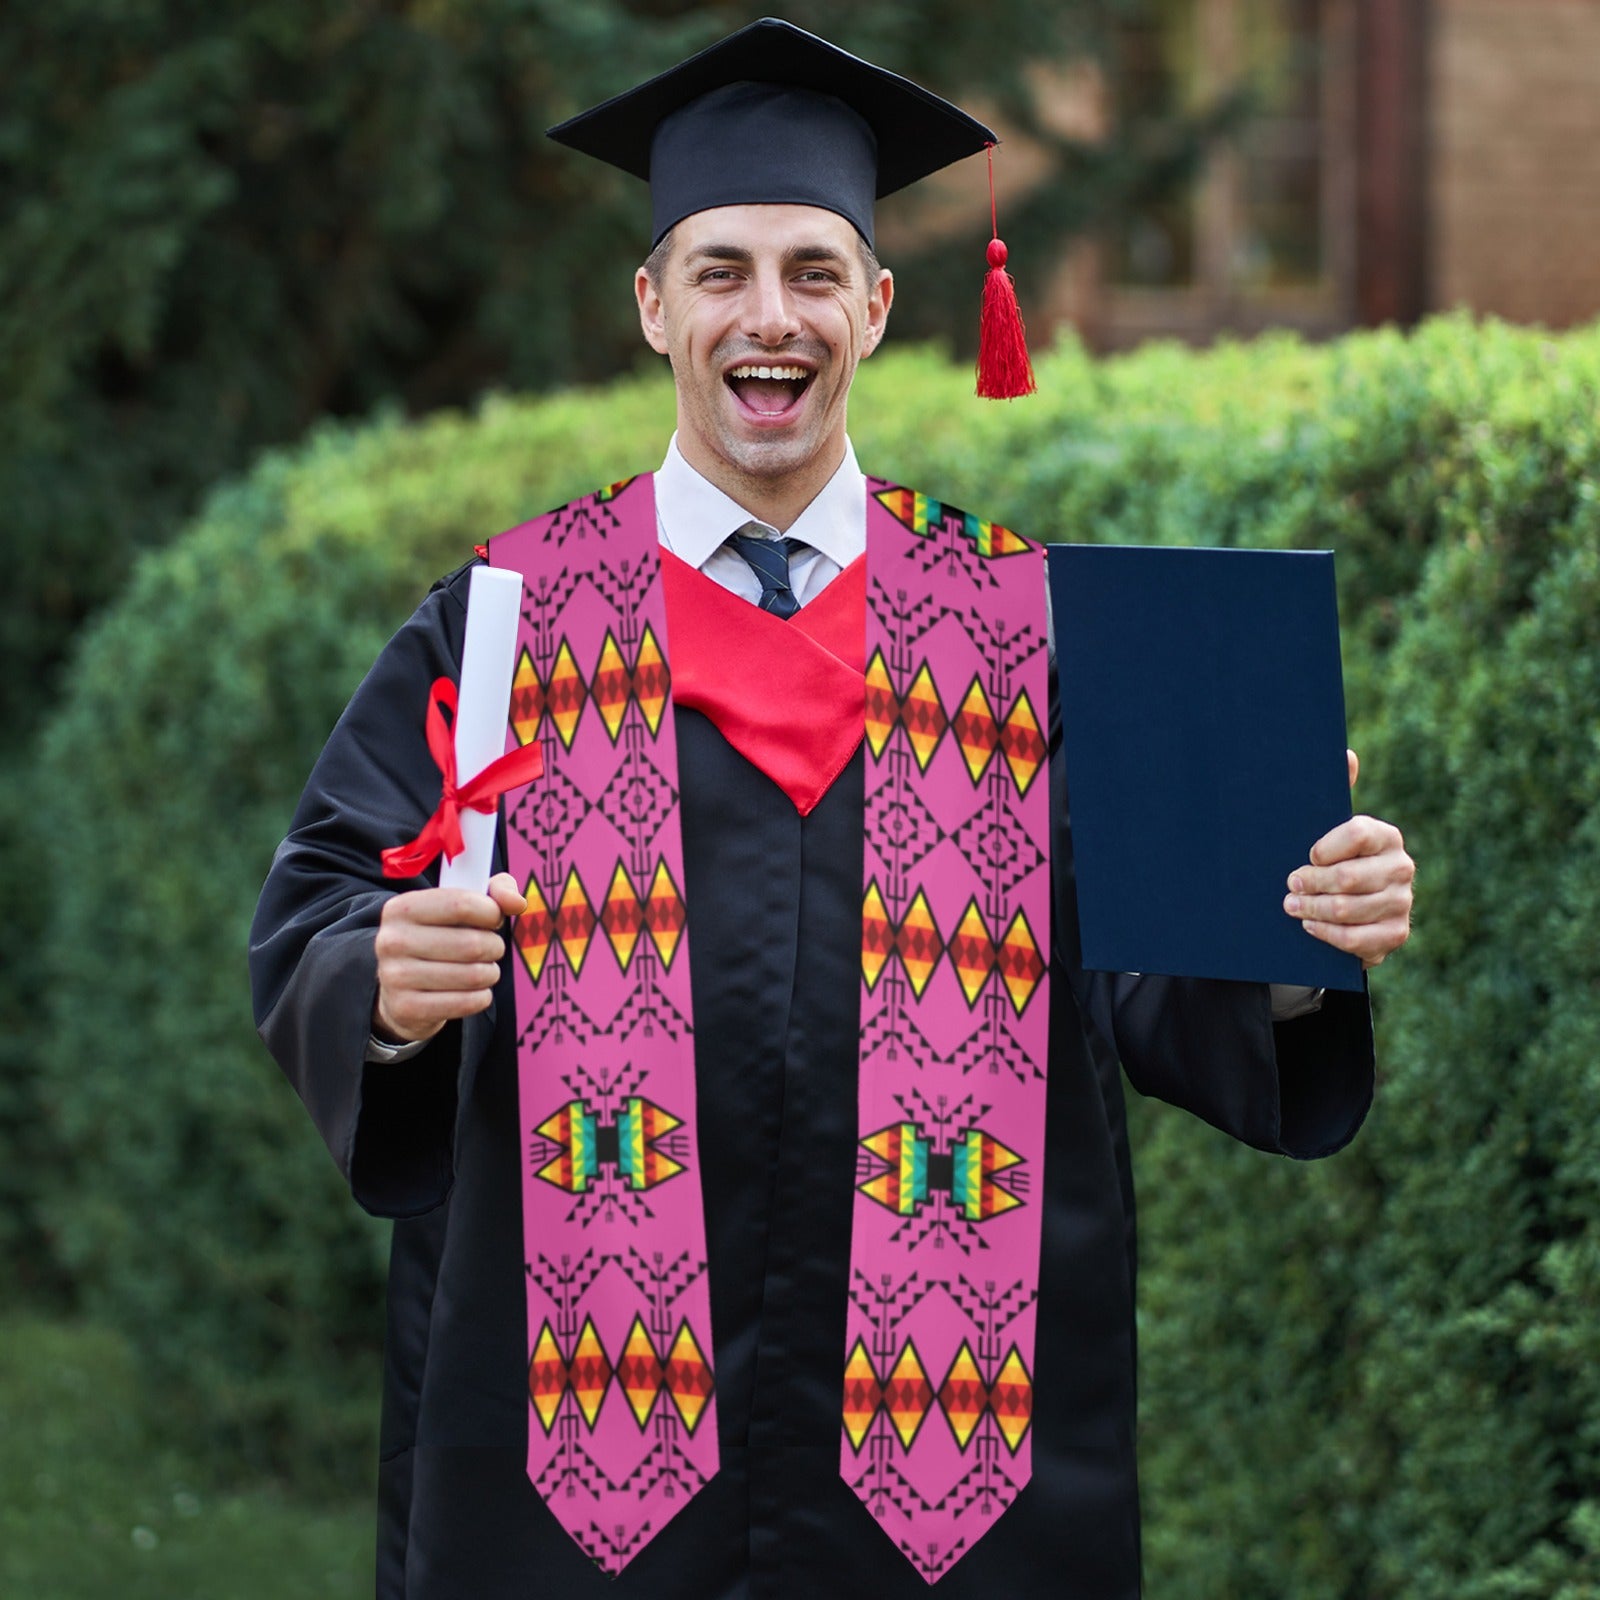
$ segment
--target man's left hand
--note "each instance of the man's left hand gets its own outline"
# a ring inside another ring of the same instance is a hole
[[[1283,909],[1301,920],[1306,931],[1338,948],[1358,955],[1366,968],[1374,967],[1409,938],[1415,864],[1405,849],[1401,832],[1391,824],[1365,815],[1357,815],[1324,835],[1311,847],[1310,862],[1291,873]],[[1360,766],[1355,752],[1348,751],[1350,782],[1353,789]]]

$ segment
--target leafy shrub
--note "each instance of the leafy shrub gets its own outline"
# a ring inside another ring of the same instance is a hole
[[[1101,365],[1069,345],[1040,362],[1041,397],[1006,408],[970,400],[970,376],[928,350],[886,354],[861,370],[853,428],[863,464],[1038,534],[1090,540],[1337,548],[1353,741],[1364,755],[1363,805],[1401,820],[1422,867],[1417,937],[1375,980],[1383,1080],[1371,1125],[1347,1154],[1308,1169],[1262,1159],[1159,1107],[1135,1107],[1143,1234],[1143,1424],[1151,1594],[1236,1600],[1600,1594],[1597,1196],[1600,919],[1600,332],[1549,336],[1445,318],[1406,338],[1378,332],[1317,349],[1281,338],[1199,354],[1163,346]],[[54,1041],[46,1082],[62,1178],[49,1203],[63,1261],[92,1305],[130,1328],[155,1373],[231,1444],[277,1459],[349,1464],[372,1408],[382,1242],[347,1203],[313,1133],[250,1034],[241,952],[257,885],[317,747],[368,660],[426,583],[490,531],[657,459],[671,410],[665,382],[638,379],[603,394],[489,404],[480,416],[327,431],[215,497],[183,541],[151,560],[84,650],[49,740],[49,793],[58,794],[48,967]]]

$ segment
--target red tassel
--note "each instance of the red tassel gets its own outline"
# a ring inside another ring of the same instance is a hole
[[[1006,270],[1007,246],[997,237],[991,145],[989,149],[992,237],[987,250],[989,269],[984,282],[980,323],[976,392],[982,398],[1007,399],[1034,393],[1037,387],[1026,344],[1025,332],[1012,278]]]

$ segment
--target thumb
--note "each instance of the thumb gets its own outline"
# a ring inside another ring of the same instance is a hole
[[[515,917],[525,911],[528,903],[526,898],[518,888],[515,880],[508,872],[501,872],[491,878],[486,890],[505,916]]]
[[[1347,748],[1347,762],[1349,778],[1349,786],[1353,790],[1357,783],[1360,767],[1359,757],[1355,751]]]

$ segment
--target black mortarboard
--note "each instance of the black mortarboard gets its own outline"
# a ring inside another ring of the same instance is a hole
[[[839,213],[872,244],[874,201],[997,141],[994,132],[947,101],[906,79],[870,64],[785,21],[769,18],[756,21],[656,77],[548,130],[550,138],[650,181],[654,243],[685,216],[723,205],[773,203],[812,205]]]

